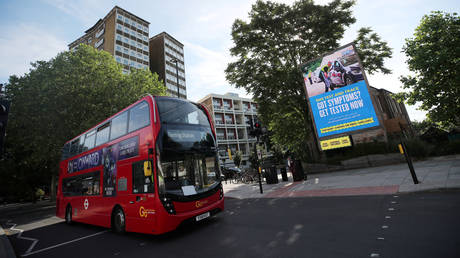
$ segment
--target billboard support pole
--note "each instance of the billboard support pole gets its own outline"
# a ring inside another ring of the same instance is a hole
[[[404,154],[404,155],[410,171],[414,184],[419,184],[419,182],[413,166],[411,157],[403,140],[402,135],[402,131],[403,129],[401,123],[399,123],[400,131],[400,143],[401,141],[400,148],[400,152]]]
[[[401,141],[401,145],[403,150],[406,161],[410,170],[410,171],[414,184],[419,184],[419,182],[413,166],[411,158],[403,141]]]

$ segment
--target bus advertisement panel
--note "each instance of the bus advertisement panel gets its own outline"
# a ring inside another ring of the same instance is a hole
[[[301,68],[304,79],[305,87],[315,125],[316,131],[319,138],[330,136],[373,127],[379,126],[379,122],[374,108],[365,78],[363,69],[353,45],[349,44],[319,58],[302,65]]]

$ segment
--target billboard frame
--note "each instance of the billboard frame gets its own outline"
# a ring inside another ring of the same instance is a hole
[[[384,128],[383,121],[382,117],[376,112],[377,108],[374,98],[370,90],[370,85],[368,81],[364,66],[363,65],[361,59],[356,50],[355,44],[352,42],[339,47],[335,49],[316,57],[305,62],[299,65],[298,68],[302,77],[302,85],[307,103],[309,108],[309,114],[312,120],[313,124],[314,132],[316,139],[317,146],[320,151],[323,151],[320,142],[326,140],[345,136],[349,136],[352,142],[354,141],[352,135],[355,134],[373,130],[378,129],[382,129],[386,138],[386,133]],[[359,129],[326,136],[320,137],[319,138],[317,124],[314,117],[312,109],[310,100],[303,76],[302,69],[306,64],[311,63],[319,59],[321,59],[334,53],[351,46],[352,46],[358,60],[358,62],[362,70],[363,77],[366,84],[366,88],[369,94],[373,109],[375,113],[378,120],[378,125],[362,129]]]

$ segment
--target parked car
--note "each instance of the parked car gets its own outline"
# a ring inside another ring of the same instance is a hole
[[[348,64],[346,63],[350,63],[345,59],[341,59],[334,61],[328,73],[329,79],[330,77],[331,85],[332,89],[352,84],[356,82],[360,81],[364,79],[361,69],[358,62],[351,64],[347,66],[342,63]]]

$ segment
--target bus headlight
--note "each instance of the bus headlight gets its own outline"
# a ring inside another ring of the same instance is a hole
[[[173,204],[171,199],[166,197],[162,198],[161,197],[161,201],[163,205],[163,206],[168,213],[171,214],[176,214],[176,212]]]

